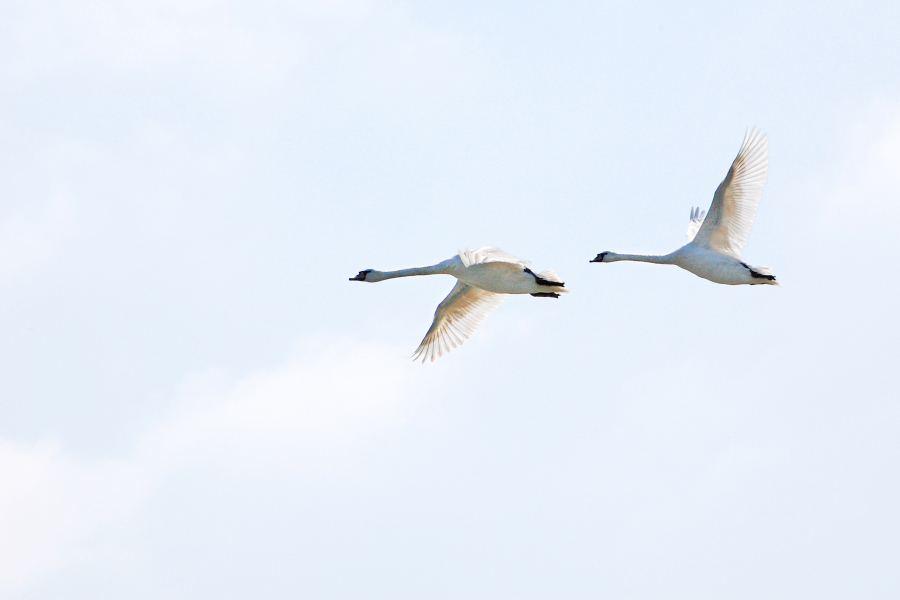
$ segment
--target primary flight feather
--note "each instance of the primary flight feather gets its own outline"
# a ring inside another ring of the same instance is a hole
[[[495,308],[500,305],[508,294],[529,294],[536,297],[549,297],[558,298],[561,294],[570,292],[552,269],[536,274],[529,268],[529,261],[510,255],[495,247],[485,246],[475,250],[460,250],[456,256],[432,266],[385,272],[368,269],[361,272],[350,281],[376,282],[394,278],[421,275],[445,274],[454,276],[458,281],[447,297],[437,307],[432,324],[413,356],[414,359],[433,360],[463,343]]]
[[[590,262],[634,261],[676,265],[698,276],[716,283],[731,285],[750,284],[762,284],[779,285],[769,267],[751,266],[742,261],[742,251],[748,240],[767,175],[768,163],[768,138],[761,130],[748,128],[740,150],[725,178],[717,188],[710,208],[705,214],[698,208],[692,208],[687,234],[688,243],[674,252],[664,256],[620,254],[603,251]]]

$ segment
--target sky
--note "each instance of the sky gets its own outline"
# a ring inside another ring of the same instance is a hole
[[[14,599],[357,599],[660,599],[886,599],[900,596],[900,317],[897,312],[900,202],[900,12],[897,2],[623,3],[408,2],[385,0],[266,0],[250,3],[209,0],[5,0],[0,17],[0,597]],[[782,286],[718,286],[671,266],[588,263],[599,251],[666,254],[683,244],[691,206],[707,208],[749,125],[769,133],[769,175],[744,260],[773,268]],[[370,284],[347,282],[361,269],[387,270],[432,264],[481,245],[492,245],[559,273],[573,293],[556,300],[510,297],[462,347],[425,366],[408,360],[454,282],[444,275]]]

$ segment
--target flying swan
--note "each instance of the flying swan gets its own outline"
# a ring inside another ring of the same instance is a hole
[[[708,213],[692,207],[687,234],[688,244],[665,256],[648,256],[602,252],[589,262],[605,263],[620,261],[635,261],[676,265],[700,277],[716,283],[730,285],[751,284],[778,284],[769,267],[751,266],[742,261],[742,249],[746,245],[767,176],[768,156],[768,139],[758,128],[748,128],[740,150],[725,178],[718,187]]]
[[[423,275],[445,274],[455,276],[458,281],[447,297],[437,307],[432,324],[412,358],[432,361],[461,344],[504,299],[506,294],[529,294],[533,296],[558,298],[560,294],[570,292],[552,269],[536,274],[529,268],[529,261],[512,256],[495,247],[485,246],[475,250],[459,251],[458,255],[432,266],[385,272],[369,269],[361,271],[351,281],[377,282],[400,277]]]

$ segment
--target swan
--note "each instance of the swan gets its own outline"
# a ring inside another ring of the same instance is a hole
[[[496,247],[486,246],[474,250],[467,249],[459,251],[456,256],[431,266],[384,272],[371,269],[361,271],[349,281],[378,282],[393,278],[424,275],[445,274],[454,276],[458,281],[447,297],[437,307],[432,324],[419,346],[412,356],[413,360],[431,361],[463,343],[490,313],[501,304],[507,294],[529,294],[533,296],[558,298],[561,294],[570,292],[552,269],[536,274],[529,268],[530,262],[506,253]]]
[[[728,285],[755,284],[779,285],[775,276],[768,267],[749,265],[742,261],[742,249],[746,245],[767,176],[768,156],[768,137],[757,128],[748,128],[739,152],[725,178],[718,187],[708,213],[692,207],[687,234],[688,244],[663,257],[602,252],[589,262],[605,263],[620,261],[637,261],[661,264],[673,264],[711,282]]]

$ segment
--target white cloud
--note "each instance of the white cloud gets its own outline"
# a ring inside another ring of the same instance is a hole
[[[170,419],[148,432],[130,459],[90,463],[67,455],[57,446],[48,443],[26,444],[0,440],[0,579],[0,594],[24,586],[42,573],[79,557],[79,549],[96,529],[125,519],[162,480],[183,468],[211,465],[234,469],[303,471],[339,467],[367,444],[404,425],[422,401],[441,366],[412,364],[396,347],[350,339],[317,339],[306,340],[285,363],[249,376],[230,386],[216,385],[216,377],[193,377],[181,392],[179,405]]]
[[[27,81],[88,70],[95,79],[98,70],[115,73],[153,70],[153,74],[168,74],[185,67],[196,73],[230,82],[245,81],[242,87],[258,86],[260,80],[284,81],[311,64],[341,63],[352,87],[342,92],[350,95],[377,92],[395,99],[434,88],[441,93],[458,89],[458,76],[472,68],[459,41],[440,30],[414,20],[402,6],[383,0],[307,0],[269,3],[263,10],[250,10],[246,4],[215,0],[88,0],[59,0],[46,3],[23,3],[0,17],[0,71],[11,81]]]
[[[326,468],[376,437],[402,425],[423,395],[424,375],[435,375],[402,358],[400,351],[392,347],[348,339],[327,341],[319,339],[305,342],[294,356],[281,366],[252,375],[222,393],[201,385],[168,423],[148,435],[141,452],[150,463],[168,470],[181,466],[209,462],[236,467],[264,468],[268,466],[296,468]]]
[[[30,445],[0,440],[0,540],[0,592],[17,588],[54,566],[72,559],[79,540],[95,528],[115,521],[127,513],[142,495],[145,481],[136,467],[122,461],[107,461],[96,464],[83,464],[69,458],[56,446],[46,443]]]
[[[58,197],[36,214],[20,214],[7,217],[0,222],[0,274],[15,272],[31,266],[50,255],[65,238],[71,229],[73,221],[73,213],[70,202],[64,197]]]
[[[268,10],[277,13],[265,24],[247,17],[247,5],[217,0],[59,0],[46,3],[21,2],[0,19],[0,32],[5,39],[4,61],[8,69],[25,75],[79,63],[98,61],[127,68],[170,63],[185,59],[200,59],[260,69],[278,68],[295,62],[305,55],[304,40],[316,32],[301,26],[306,22],[359,20],[368,16],[375,8],[374,0],[313,0],[277,3],[268,6]],[[276,28],[287,23],[294,25],[293,31],[281,31]]]

